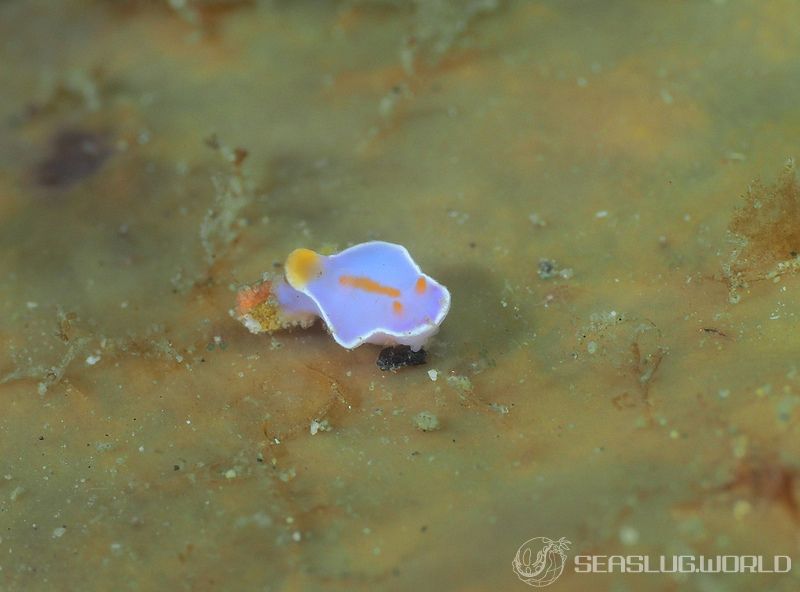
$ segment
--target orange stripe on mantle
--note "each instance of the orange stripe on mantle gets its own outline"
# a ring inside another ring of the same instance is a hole
[[[367,292],[380,294],[396,298],[401,295],[400,290],[392,287],[383,285],[367,277],[361,276],[350,276],[344,275],[339,277],[339,284],[366,291]]]

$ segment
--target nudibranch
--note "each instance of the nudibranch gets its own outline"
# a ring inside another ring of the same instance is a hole
[[[450,308],[450,294],[447,288],[422,272],[404,246],[380,241],[371,241],[351,247],[334,255],[326,256],[305,248],[295,249],[286,259],[283,276],[278,278],[265,277],[262,282],[238,291],[236,317],[253,333],[271,332],[295,326],[309,327],[317,317],[322,319],[336,342],[349,350],[365,343],[383,345],[406,345],[417,351],[437,332]]]

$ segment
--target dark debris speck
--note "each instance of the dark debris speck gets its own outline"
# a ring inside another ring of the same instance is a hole
[[[411,346],[399,345],[385,348],[381,351],[376,362],[379,369],[383,371],[395,370],[404,367],[425,364],[427,355],[426,351],[422,347],[417,351],[412,351]]]
[[[545,279],[549,279],[555,275],[555,261],[550,260],[546,259],[540,259],[538,266],[538,273],[541,278]]]
[[[112,151],[103,135],[81,130],[64,130],[55,135],[51,142],[50,153],[36,166],[35,173],[37,181],[44,186],[56,188],[63,188],[68,187],[96,172],[111,154]]]

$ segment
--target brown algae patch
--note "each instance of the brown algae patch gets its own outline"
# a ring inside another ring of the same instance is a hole
[[[738,288],[747,288],[747,282],[758,279],[775,279],[785,271],[795,271],[800,267],[800,186],[797,182],[795,160],[789,159],[777,181],[772,186],[766,186],[758,181],[751,183],[743,197],[745,203],[735,211],[728,228],[730,239],[734,247],[727,262],[723,264],[723,273],[730,286],[730,300],[733,304],[739,300]]]

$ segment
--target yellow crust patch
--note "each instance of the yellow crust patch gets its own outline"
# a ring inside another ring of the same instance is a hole
[[[388,286],[383,285],[367,277],[359,276],[348,276],[344,275],[339,278],[339,284],[363,290],[372,293],[376,293],[389,296],[395,298],[399,297],[401,293],[398,289]]]
[[[402,314],[403,310],[403,306],[401,302],[396,300],[392,302],[392,305],[394,313],[398,314]]]
[[[420,276],[415,284],[415,290],[418,294],[422,294],[426,291],[427,287],[427,283],[424,277]]]
[[[293,251],[288,255],[285,265],[285,274],[288,282],[295,290],[301,290],[310,281],[321,274],[321,265],[320,256],[315,252],[309,249],[301,248]]]
[[[287,323],[282,317],[276,304],[271,299],[257,305],[247,313],[256,321],[259,323],[262,332],[272,332],[287,327]]]

